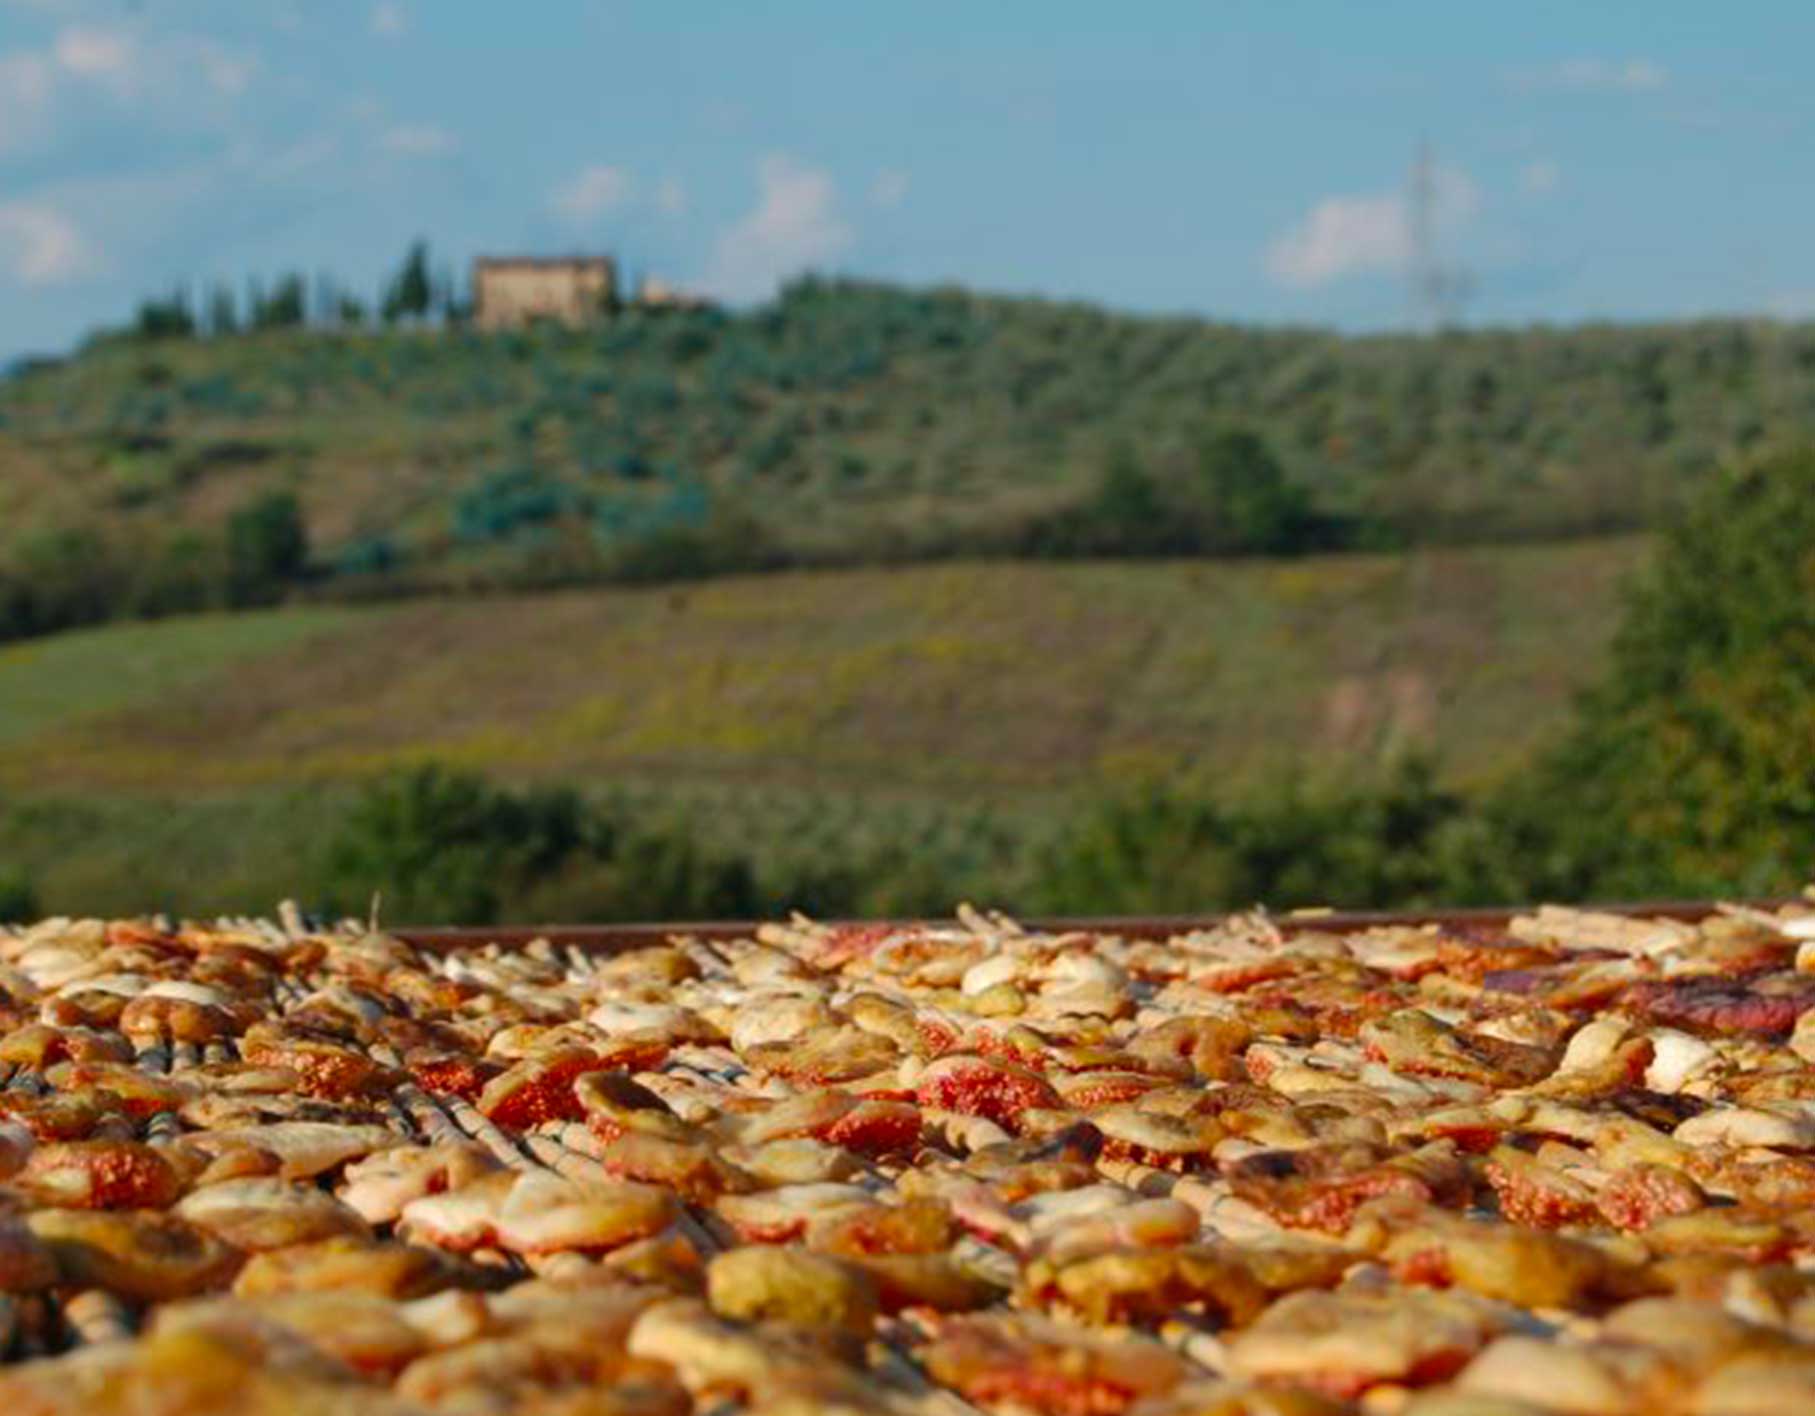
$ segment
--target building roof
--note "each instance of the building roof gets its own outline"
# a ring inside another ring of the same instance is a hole
[[[474,263],[476,268],[505,267],[554,268],[581,266],[612,266],[614,262],[611,256],[578,256],[556,257],[522,256],[479,256]]]

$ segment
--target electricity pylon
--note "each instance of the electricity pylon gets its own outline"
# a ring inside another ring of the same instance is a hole
[[[1437,182],[1434,158],[1428,141],[1420,140],[1410,176],[1407,206],[1408,248],[1408,275],[1414,327],[1428,331],[1454,327],[1461,322],[1462,308],[1472,289],[1472,280],[1464,269],[1444,264],[1436,248]]]

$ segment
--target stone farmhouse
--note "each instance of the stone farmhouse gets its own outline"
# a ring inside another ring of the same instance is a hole
[[[571,325],[583,325],[603,317],[618,294],[615,263],[608,257],[555,258],[481,258],[475,262],[473,277],[474,323],[481,329],[492,330],[522,327],[540,319]]]
[[[475,262],[472,281],[474,324],[484,330],[520,328],[542,319],[570,326],[586,325],[606,317],[623,299],[615,263],[608,257],[535,258],[531,257],[481,258]],[[655,277],[643,278],[631,303],[653,309],[686,309],[701,307],[706,301]]]

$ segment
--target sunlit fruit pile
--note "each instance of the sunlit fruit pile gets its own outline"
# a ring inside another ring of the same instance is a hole
[[[1719,909],[1697,925],[1548,908],[1495,927],[1400,926],[1347,931],[1252,913],[1161,941],[1038,932],[966,909],[953,924],[825,927],[797,919],[734,941],[682,938],[616,955],[550,946],[416,947],[353,925],[315,931],[288,909],[280,922],[52,921],[0,936],[0,1413],[454,1413],[469,1416],[681,1416],[685,1413],[1039,1412],[1062,1416],[1538,1416],[1742,1416],[1815,1411],[1815,948],[1815,908]]]

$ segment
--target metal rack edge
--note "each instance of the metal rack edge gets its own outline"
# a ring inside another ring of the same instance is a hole
[[[384,931],[408,944],[433,951],[494,944],[519,948],[539,939],[591,953],[610,954],[660,944],[678,936],[719,939],[749,938],[761,921],[724,920],[595,924],[468,926],[397,926]],[[1536,906],[1397,911],[1300,911],[1273,915],[1274,922],[1289,933],[1316,930],[1348,931],[1378,927],[1435,925],[1455,929],[1503,929],[1516,916],[1531,912]],[[1160,939],[1212,927],[1229,916],[1225,914],[1028,919],[1026,927],[1053,932],[1089,932],[1141,939]],[[1643,918],[1662,918],[1693,922],[1717,913],[1725,902],[1768,911],[1798,901],[1793,897],[1766,900],[1625,902],[1584,905],[1579,908]],[[913,925],[915,920],[826,920],[831,926]]]

